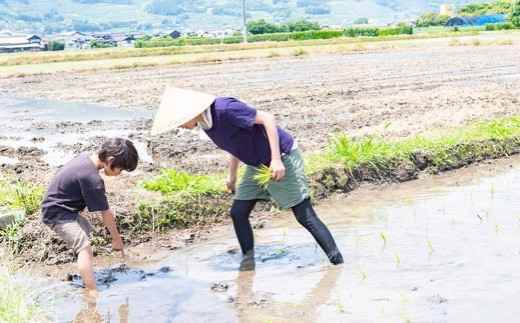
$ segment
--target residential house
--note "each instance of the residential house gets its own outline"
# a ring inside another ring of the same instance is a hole
[[[217,38],[229,37],[233,35],[234,34],[236,30],[230,27],[223,27],[219,28],[214,28],[198,29],[196,30],[196,34],[198,37]]]
[[[42,38],[36,35],[27,35],[23,36],[0,37],[0,52],[8,52],[35,51],[42,51],[46,50],[46,46]]]

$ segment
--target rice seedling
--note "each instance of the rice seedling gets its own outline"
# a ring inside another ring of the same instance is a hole
[[[497,234],[499,230],[499,226],[497,221],[495,218],[494,224],[496,232]]]
[[[451,221],[452,227],[455,223],[455,219],[452,215],[450,218],[450,223]]]
[[[338,313],[341,313],[339,314],[343,313],[343,303],[342,305],[339,289],[338,292],[338,301],[337,305],[338,309]]]
[[[406,199],[408,204],[412,204],[412,198],[413,196],[411,191],[410,190],[407,194],[407,195]]]
[[[265,165],[261,165],[261,166],[257,168],[257,172],[253,177],[253,179],[257,181],[259,186],[263,187],[266,190],[272,178],[272,172],[269,167]]]
[[[380,231],[379,234],[385,245],[387,243],[387,239],[385,234],[383,233],[385,232]]]
[[[404,293],[400,292],[399,292],[399,296],[400,296],[403,303],[406,302],[410,301],[409,300],[409,299]]]
[[[516,215],[516,218],[519,222],[520,224],[520,215]]]
[[[435,251],[434,250],[434,248],[432,244],[428,238],[427,239],[427,244],[431,252]]]
[[[277,250],[280,254],[283,254],[287,252],[288,251],[284,248],[281,248]]]
[[[410,318],[403,314],[404,315],[399,316],[407,323],[411,323],[412,321]]]
[[[400,257],[399,256],[397,252],[394,254],[394,256],[396,260],[396,267],[399,267],[401,263]]]
[[[363,278],[364,279],[366,278],[366,274],[364,270],[356,264],[355,265],[355,266]]]
[[[484,211],[484,215],[488,218],[489,217],[490,209],[489,208]]]

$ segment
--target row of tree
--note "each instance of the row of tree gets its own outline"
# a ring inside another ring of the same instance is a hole
[[[507,14],[507,20],[515,27],[519,29],[520,25],[519,21],[520,17],[520,0],[515,1],[507,0],[499,0],[489,3],[471,3],[461,7],[458,13],[458,16],[474,16],[479,15],[502,14]],[[452,17],[431,12],[423,14],[416,19],[415,23],[417,27],[442,26]]]

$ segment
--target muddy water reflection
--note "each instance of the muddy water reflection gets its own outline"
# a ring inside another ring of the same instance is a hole
[[[237,244],[234,235],[221,236],[176,252],[157,265],[143,269],[149,276],[135,269],[125,273],[118,273],[113,282],[101,292],[100,313],[112,312],[112,321],[118,321],[117,308],[129,298],[129,319],[159,322],[201,321],[250,322],[279,321],[445,321],[513,321],[520,316],[520,288],[520,169],[512,158],[496,165],[506,168],[488,173],[488,165],[394,186],[366,194],[355,193],[339,202],[317,207],[318,213],[334,234],[346,260],[344,266],[334,267],[327,264],[323,254],[306,231],[297,224],[289,213],[274,217],[267,228],[255,231],[257,244],[254,270],[239,271],[242,257],[236,252]],[[64,311],[63,319],[73,319],[80,307],[78,302],[71,301],[69,309],[76,308],[75,313]],[[159,268],[167,266],[171,271],[161,272]]]

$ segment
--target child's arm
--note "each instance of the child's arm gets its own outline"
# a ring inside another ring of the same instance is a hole
[[[272,179],[278,181],[282,179],[285,174],[285,168],[281,160],[281,155],[279,147],[279,141],[278,132],[274,116],[271,114],[258,110],[255,118],[254,123],[263,125],[266,131],[268,138],[271,151],[271,159],[270,168],[272,172]]]
[[[230,154],[230,158],[229,175],[227,179],[226,180],[226,187],[228,192],[230,193],[234,193],[236,188],[237,172],[239,161],[235,156]]]
[[[121,251],[123,257],[125,256],[123,248],[123,243],[119,233],[116,226],[115,218],[115,214],[109,209],[107,210],[101,211],[102,216],[104,223],[113,239],[113,244],[112,249],[115,251]]]

